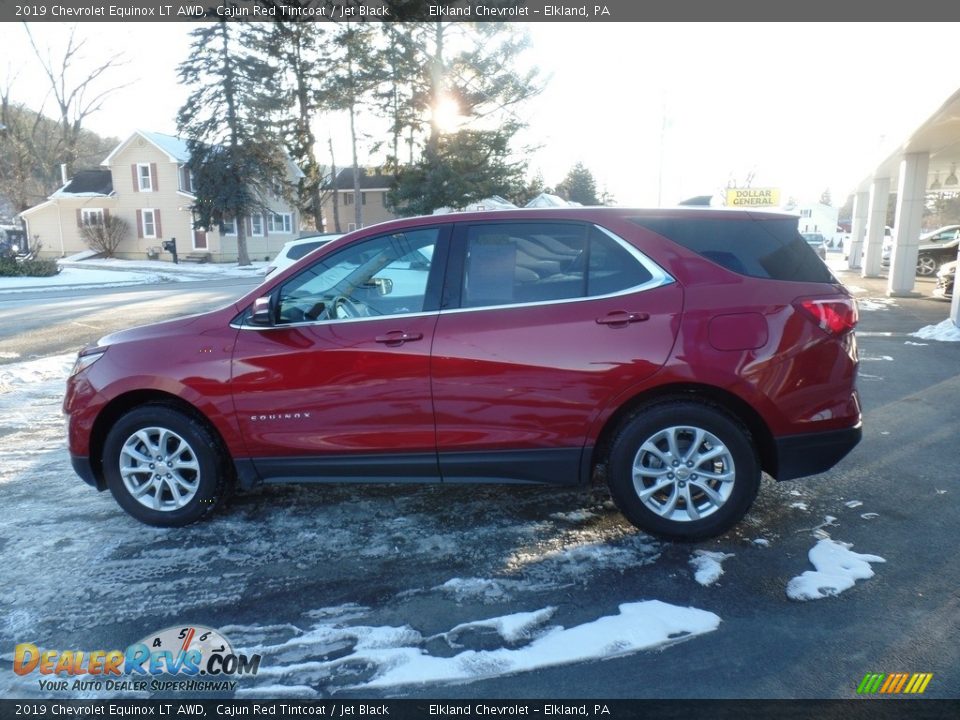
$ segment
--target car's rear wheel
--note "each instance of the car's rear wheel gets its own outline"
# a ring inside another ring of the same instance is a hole
[[[108,433],[104,446],[103,467],[108,486],[115,499],[126,512],[146,524],[163,527],[178,527],[197,521],[212,511],[225,498],[227,465],[219,443],[208,428],[195,418],[165,405],[149,405],[131,411],[122,417]]]
[[[925,254],[919,254],[917,262],[917,274],[924,276],[930,276],[936,273],[938,266],[936,260],[933,256]]]
[[[749,431],[735,418],[718,406],[689,400],[660,401],[642,409],[622,424],[613,441],[608,461],[608,481],[614,501],[629,521],[651,534],[678,540],[697,540],[724,533],[744,516],[757,494],[760,480],[759,462]]]

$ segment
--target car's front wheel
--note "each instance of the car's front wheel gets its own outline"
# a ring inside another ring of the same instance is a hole
[[[938,268],[937,261],[933,256],[925,254],[919,254],[917,262],[917,274],[925,277],[934,275]]]
[[[149,405],[127,412],[109,431],[104,445],[103,468],[109,489],[120,506],[129,514],[144,523],[162,527],[179,527],[197,521],[209,513],[222,501],[226,491],[227,466],[217,440],[206,426],[193,417],[165,405]]]
[[[614,501],[629,521],[651,534],[676,540],[697,540],[724,533],[744,516],[757,494],[760,480],[759,462],[749,431],[735,418],[720,407],[692,400],[679,399],[659,402],[639,411],[622,424],[613,441],[608,461],[608,481]]]

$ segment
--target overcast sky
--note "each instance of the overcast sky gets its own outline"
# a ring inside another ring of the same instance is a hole
[[[741,183],[752,173],[754,186],[780,187],[784,196],[812,202],[828,187],[838,203],[885,153],[942,104],[960,85],[960,64],[949,60],[960,24],[706,23],[663,24],[659,23],[526,23],[533,44],[528,59],[550,78],[545,91],[521,112],[532,126],[523,139],[542,148],[531,157],[531,171],[541,170],[547,185],[558,183],[574,163],[581,160],[620,204],[641,205],[671,204],[692,195],[717,193],[731,180]],[[110,52],[122,52],[129,62],[112,76],[117,83],[132,83],[114,94],[86,126],[102,134],[124,137],[139,128],[175,134],[175,115],[186,94],[176,83],[176,66],[188,56],[190,26],[182,23],[135,23],[77,25],[78,36],[90,37],[78,73]],[[14,98],[34,107],[43,101],[45,85],[21,24],[0,24],[0,79],[13,77]],[[58,52],[63,46],[70,26],[45,23],[31,26],[37,42]],[[342,166],[350,153],[343,121],[331,117],[318,128],[320,138],[332,134]]]

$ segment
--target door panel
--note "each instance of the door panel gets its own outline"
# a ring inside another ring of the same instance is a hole
[[[269,292],[269,321],[273,326],[252,326],[253,315],[246,315],[234,355],[233,383],[238,419],[249,453],[263,476],[274,478],[328,479],[333,477],[377,480],[402,476],[437,478],[434,422],[429,374],[430,350],[438,314],[439,289],[446,260],[446,227],[405,230],[357,241],[320,256]],[[388,454],[405,454],[408,462],[386,461]]]
[[[437,323],[431,365],[441,472],[444,477],[458,473],[457,458],[476,451],[507,451],[517,464],[517,452],[578,449],[584,447],[591,424],[611,398],[656,372],[668,359],[677,333],[683,297],[682,289],[659,267],[621,239],[600,228],[578,223],[507,222],[457,226],[444,293],[445,302],[461,309],[443,310]],[[517,469],[516,479],[532,477]]]
[[[434,426],[429,385],[429,350],[437,315],[433,314],[370,320],[358,320],[284,328],[241,331],[234,362],[235,404],[248,451],[254,457],[380,452],[402,449],[412,452],[435,451]],[[385,343],[381,339],[403,337],[420,339]]]
[[[442,313],[437,325],[432,362],[433,389],[437,420],[437,442],[439,452],[496,448],[503,449],[583,447],[588,429],[600,409],[616,394],[656,372],[667,360],[675,338],[683,290],[673,284],[631,295],[550,305]],[[597,322],[617,313],[648,317],[641,321],[616,323]]]

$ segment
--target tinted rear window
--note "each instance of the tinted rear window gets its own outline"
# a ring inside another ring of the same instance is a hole
[[[301,244],[291,247],[287,254],[289,259],[297,260],[303,257],[310,252],[329,241],[323,240],[317,240],[319,241]]]
[[[633,222],[693,251],[724,268],[743,275],[787,281],[833,283],[837,282],[824,263],[798,232],[796,218],[756,219],[739,217],[735,218],[632,218]]]

